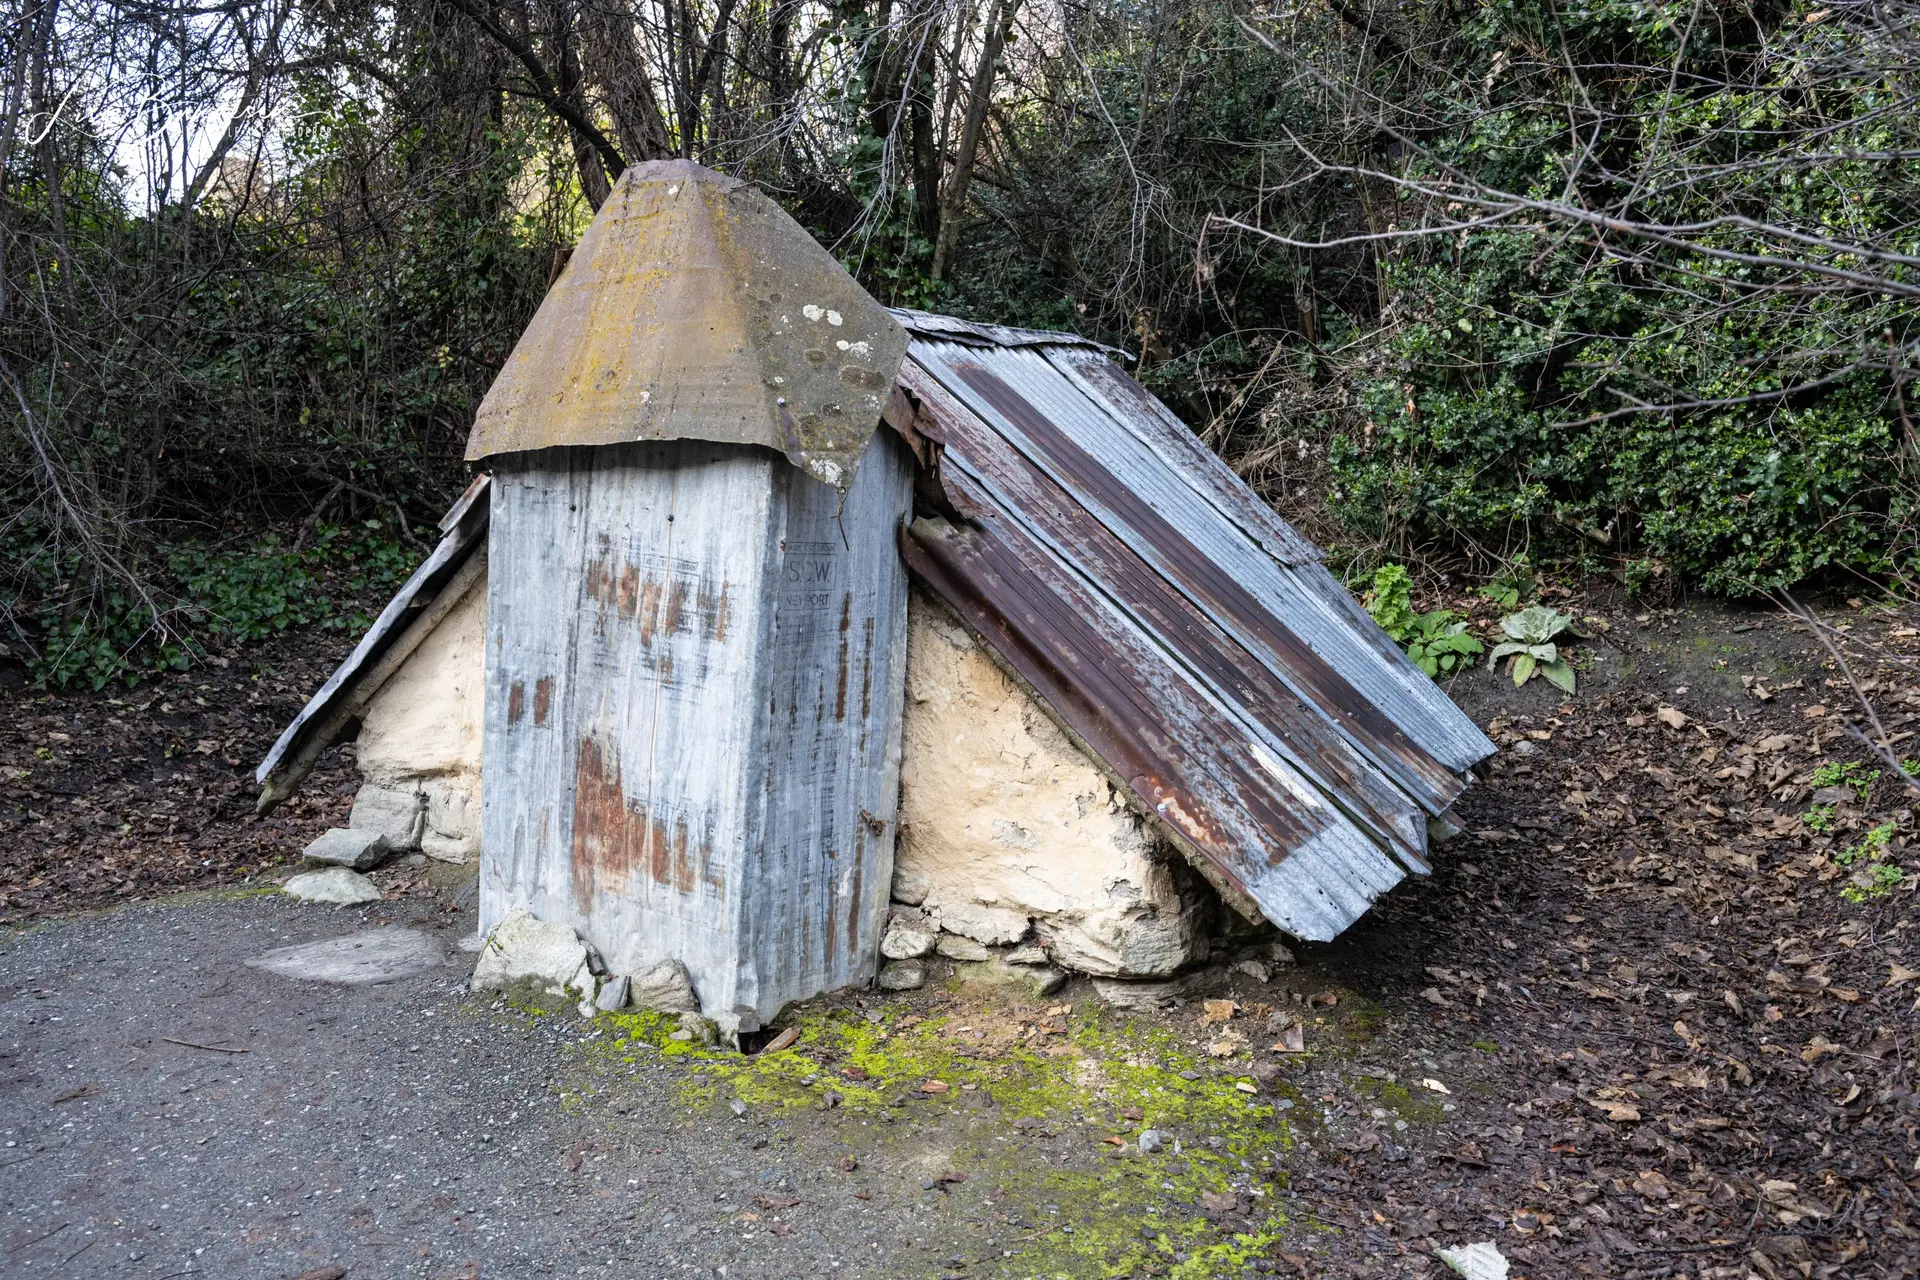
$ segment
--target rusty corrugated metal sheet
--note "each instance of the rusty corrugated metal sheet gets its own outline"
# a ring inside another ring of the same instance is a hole
[[[878,421],[907,343],[903,329],[788,214],[750,185],[687,161],[656,161],[626,169],[483,400],[466,450],[468,460],[558,446],[682,439],[761,445],[777,450],[817,478],[845,492]]]
[[[1466,786],[1464,771],[1494,747],[1372,623],[1320,563],[1320,556],[1144,390],[1079,340],[897,312],[914,336],[889,420],[915,444],[952,519],[919,519],[903,539],[910,566],[949,601],[1214,881],[1301,938],[1332,938],[1408,870],[1425,872],[1427,816],[1442,813]]]

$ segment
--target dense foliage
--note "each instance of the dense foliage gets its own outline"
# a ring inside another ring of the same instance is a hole
[[[286,585],[284,618],[305,617],[306,573],[406,559],[464,478],[458,456],[477,401],[621,165],[680,154],[748,176],[777,196],[884,300],[1084,332],[1136,351],[1142,376],[1291,517],[1356,553],[1474,568],[1570,560],[1641,586],[1684,583],[1737,594],[1830,574],[1906,574],[1913,470],[1907,411],[1916,280],[1913,14],[1900,8],[1722,0],[1437,0],[1375,9],[1311,2],[1252,13],[1228,0],[1155,0],[1147,5],[950,0],[412,0],[399,4],[257,0],[187,11],[116,0],[29,0],[3,24],[12,84],[0,98],[0,362],[10,443],[0,454],[0,643],[51,680],[102,679],[255,630],[195,556]],[[387,550],[362,546],[375,519]]]

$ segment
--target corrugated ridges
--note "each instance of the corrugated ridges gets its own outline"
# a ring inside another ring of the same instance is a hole
[[[1331,938],[1409,870],[1425,872],[1426,815],[1443,812],[1466,785],[1465,770],[1494,750],[1483,734],[1387,639],[1320,562],[1320,552],[1280,519],[1156,400],[1082,340],[896,312],[914,337],[902,376],[914,421],[896,424],[936,442],[939,486],[964,522],[917,521],[905,539],[909,561],[986,639],[1216,883],[1301,938]]]

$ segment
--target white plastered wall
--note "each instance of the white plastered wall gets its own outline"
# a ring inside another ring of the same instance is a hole
[[[945,929],[989,945],[1015,942],[1032,932],[1058,964],[1098,976],[1168,975],[1204,948],[1204,902],[1184,864],[1161,844],[1031,696],[1004,673],[944,606],[917,588],[910,599],[907,685],[895,899],[919,906]]]
[[[356,801],[352,826],[381,828],[399,847],[416,847],[432,857],[455,862],[473,861],[479,853],[482,689],[486,591],[484,575],[378,691],[365,712],[357,743],[357,760],[365,783]]]

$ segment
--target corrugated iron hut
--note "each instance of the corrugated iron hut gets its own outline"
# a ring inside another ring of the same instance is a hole
[[[878,308],[815,246],[777,240],[799,231],[749,189],[688,165],[652,165],[623,178],[481,410],[469,456],[493,470],[447,519],[445,540],[260,767],[266,804],[287,793],[322,748],[358,725],[363,790],[352,821],[443,857],[480,849],[484,923],[517,906],[575,925],[619,974],[659,958],[685,961],[709,1016],[751,1030],[785,1002],[871,975],[891,884],[890,957],[920,955],[938,935],[1113,978],[1161,977],[1207,955],[1209,902],[1307,939],[1331,939],[1404,876],[1427,871],[1429,835],[1493,745],[1376,627],[1302,539],[1099,346],[1082,339]],[[482,820],[466,801],[481,777]]]

